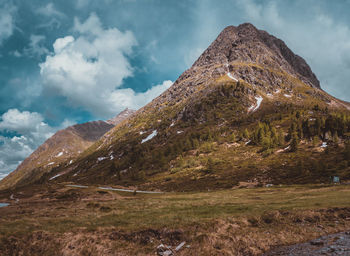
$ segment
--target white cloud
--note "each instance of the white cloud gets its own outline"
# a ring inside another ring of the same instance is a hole
[[[43,45],[45,41],[46,37],[43,35],[35,35],[33,33],[30,37],[29,47],[24,49],[24,53],[28,56],[33,57],[37,56],[39,57],[45,54],[49,54],[49,50]]]
[[[95,14],[91,14],[87,20],[82,23],[77,19],[75,19],[73,31],[78,35],[76,38],[70,35],[62,38],[58,38],[53,45],[54,51],[51,55],[47,56],[45,62],[40,64],[40,72],[45,88],[53,90],[58,94],[66,97],[72,105],[83,108],[100,117],[109,117],[114,115],[122,110],[126,107],[138,107],[143,105],[149,101],[151,96],[157,95],[168,86],[169,82],[164,82],[163,84],[150,89],[144,93],[136,93],[130,88],[124,89],[120,89],[124,79],[133,75],[133,69],[129,62],[128,58],[132,53],[132,49],[137,43],[133,33],[129,31],[122,32],[115,28],[104,29],[99,19]]]
[[[67,36],[63,38],[58,38],[53,45],[54,51],[57,55],[57,53],[61,53],[62,50],[68,46],[68,44],[69,44],[74,42],[74,38],[71,36]]]
[[[45,16],[50,17],[55,16],[60,17],[64,17],[65,15],[57,10],[54,6],[53,3],[49,3],[45,6],[41,7],[37,10],[37,14],[38,13]]]
[[[86,6],[90,3],[90,0],[77,0],[76,3],[76,7],[80,9],[81,8],[85,7]]]
[[[39,28],[47,28],[52,30],[54,29],[58,29],[61,25],[60,19],[66,18],[66,15],[56,9],[53,3],[48,3],[48,4],[37,9],[35,12],[43,17],[44,17],[45,22],[37,26]]]
[[[136,93],[130,88],[114,90],[108,99],[107,104],[117,104],[118,109],[121,110],[126,108],[137,109],[145,105],[153,99],[158,96],[167,89],[174,83],[169,80],[165,80],[162,84],[156,85],[151,88],[145,92],[141,93]]]
[[[16,12],[16,8],[11,4],[4,1],[0,0],[0,44],[5,40],[11,36],[15,27],[14,20],[14,13]]]
[[[37,112],[20,111],[17,109],[10,109],[2,115],[0,123],[0,131],[14,132],[19,135],[11,137],[0,136],[0,180],[6,174],[16,169],[17,165],[27,157],[40,145],[47,139],[50,137],[58,130],[74,124],[75,123],[69,120],[64,120],[62,124],[58,127],[52,127],[44,122],[44,118]]]
[[[17,50],[13,51],[15,52],[12,52],[13,56],[17,57],[18,58],[19,58],[23,55]]]
[[[24,133],[31,132],[37,130],[37,126],[42,124],[43,120],[44,120],[42,116],[38,113],[25,111],[21,112],[17,109],[9,109],[7,112],[2,115],[2,121],[0,121],[0,130],[4,130],[15,131],[20,133]]]

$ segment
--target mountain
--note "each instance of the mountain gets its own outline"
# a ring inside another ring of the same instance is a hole
[[[126,119],[132,116],[136,111],[128,108],[127,108],[121,112],[113,118],[106,121],[106,123],[114,125],[114,126],[120,123]]]
[[[229,26],[222,31],[217,38],[189,69],[184,72],[167,91],[133,114],[130,118],[114,127],[77,157],[76,161],[67,167],[61,166],[54,169],[42,178],[41,182],[53,183],[65,181],[80,184],[93,184],[135,186],[146,189],[176,190],[174,191],[229,188],[243,184],[264,185],[272,183],[277,184],[328,182],[330,176],[338,175],[343,179],[349,179],[350,144],[346,141],[350,138],[350,105],[333,97],[322,90],[319,81],[303,58],[293,53],[283,41],[247,23],[237,26]]]
[[[112,119],[105,121],[94,121],[81,124],[77,124],[58,131],[51,137],[47,140],[36,150],[18,166],[16,170],[3,179],[0,184],[0,188],[15,186],[20,186],[38,180],[45,173],[49,172],[53,169],[63,166],[64,167],[68,166],[74,162],[81,152],[85,150],[104,135],[108,131],[116,125],[132,115],[134,111],[129,109],[126,109]]]

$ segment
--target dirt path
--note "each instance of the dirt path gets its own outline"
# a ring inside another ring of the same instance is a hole
[[[113,191],[127,192],[134,193],[135,191],[135,190],[129,189],[124,189],[108,187],[98,187],[98,189]],[[137,193],[150,194],[162,194],[165,192],[155,191],[148,191],[136,190],[136,194]],[[76,185],[65,185],[69,187],[80,188],[87,188],[90,186]]]
[[[122,189],[107,187],[98,187],[99,189],[106,190],[115,191],[126,192],[130,192],[132,193],[136,191],[136,193],[155,194],[163,194],[164,192],[153,191],[149,191],[135,190],[126,189]]]
[[[305,243],[288,246],[282,247],[277,248],[263,255],[266,256],[275,256],[279,255],[294,256],[296,255],[301,256],[309,256],[311,255],[316,256],[323,255],[321,256],[330,255],[341,255],[350,256],[350,231],[346,232],[343,232],[325,236],[319,238]]]

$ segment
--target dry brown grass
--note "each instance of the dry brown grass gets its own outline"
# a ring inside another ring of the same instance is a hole
[[[50,255],[54,251],[59,255],[154,255],[156,246],[163,242],[175,246],[184,240],[192,247],[186,248],[177,255],[258,255],[277,245],[291,244],[311,239],[324,234],[345,230],[350,227],[350,208],[348,208],[350,199],[350,186],[301,186],[226,190],[201,193],[169,193],[162,195],[138,195],[110,192],[101,194],[95,188],[87,189],[56,188],[44,193],[35,192],[35,196],[26,198],[23,194],[18,204],[0,209],[0,246],[7,255],[21,253],[25,255]]]

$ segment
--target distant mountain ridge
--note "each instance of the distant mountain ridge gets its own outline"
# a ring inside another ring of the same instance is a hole
[[[0,184],[0,188],[6,184],[15,185],[39,179],[43,174],[61,165],[65,166],[73,163],[80,153],[81,153],[95,142],[116,125],[129,117],[134,111],[129,109],[126,109],[113,118],[107,121],[93,121],[74,125],[58,131],[51,137],[47,140],[17,167],[15,171],[9,174]]]

